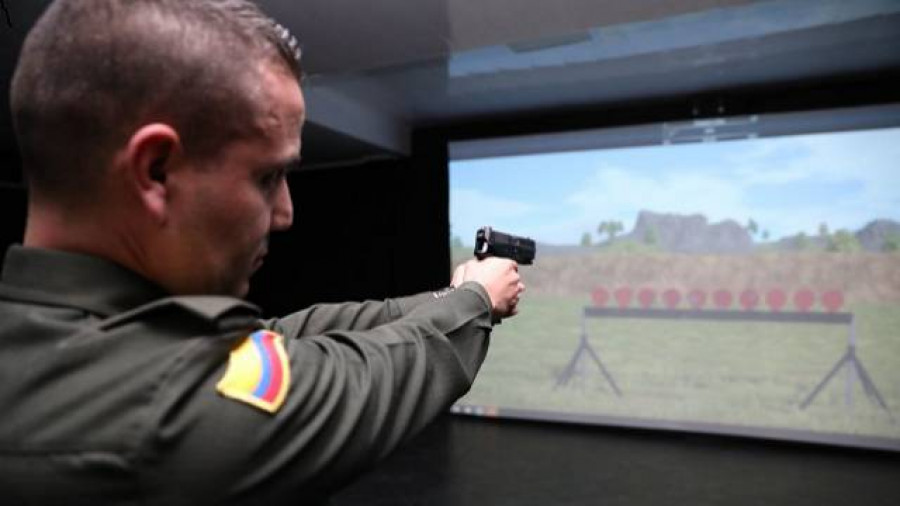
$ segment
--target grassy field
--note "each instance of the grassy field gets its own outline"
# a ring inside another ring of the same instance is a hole
[[[610,318],[591,318],[585,325],[589,344],[597,352],[623,392],[618,398],[595,364],[584,355],[575,376],[566,386],[557,386],[557,379],[579,345],[582,308],[590,303],[590,297],[529,293],[520,305],[520,315],[496,328],[488,358],[473,388],[460,403],[510,408],[631,417],[651,420],[690,421],[843,433],[900,439],[900,424],[865,394],[858,379],[852,387],[853,405],[846,405],[847,367],[838,374],[805,410],[799,405],[846,351],[848,327],[844,325],[797,323],[723,322],[695,320],[649,320]],[[857,354],[896,419],[900,418],[900,305],[892,303],[852,302],[843,310],[853,312],[857,323]]]

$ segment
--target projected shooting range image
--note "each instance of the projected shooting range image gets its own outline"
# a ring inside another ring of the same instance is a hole
[[[900,449],[900,181],[895,162],[900,158],[900,129],[885,129],[738,140],[512,156],[455,161],[451,167],[451,245],[455,263],[471,257],[470,239],[458,233],[484,222],[535,238],[540,252],[533,265],[520,268],[528,290],[518,319],[500,327],[481,375],[469,395],[456,404],[455,412],[478,415],[648,427]]]

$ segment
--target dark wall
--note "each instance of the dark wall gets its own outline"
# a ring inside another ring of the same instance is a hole
[[[249,298],[261,306],[268,315],[279,315],[313,303],[378,298],[414,293],[444,286],[449,282],[450,266],[448,243],[449,232],[446,141],[428,131],[415,135],[411,157],[390,161],[381,161],[346,167],[307,171],[301,170],[289,177],[295,212],[295,223],[290,231],[273,236],[266,264],[255,276]]]
[[[10,244],[21,242],[24,232],[26,209],[26,194],[24,189],[16,185],[10,184],[0,181],[0,258]]]

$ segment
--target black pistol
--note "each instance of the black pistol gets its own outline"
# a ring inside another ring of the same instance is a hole
[[[504,233],[494,230],[488,226],[477,229],[474,254],[480,260],[489,256],[493,256],[511,259],[522,265],[531,265],[535,257],[536,247],[534,240],[527,238]]]

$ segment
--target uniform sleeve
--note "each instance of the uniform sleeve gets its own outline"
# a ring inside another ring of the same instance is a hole
[[[221,365],[197,384],[196,390],[184,389],[191,379],[171,379],[173,391],[159,414],[160,425],[154,443],[161,464],[154,472],[156,479],[175,480],[190,479],[195,496],[186,499],[204,502],[247,500],[260,504],[302,503],[324,497],[412,436],[469,389],[487,351],[492,316],[488,297],[480,285],[468,283],[444,297],[415,305],[407,315],[365,331],[334,328],[317,335],[307,333],[303,339],[285,339],[290,363],[291,385],[284,403],[274,415],[215,393],[215,381],[223,374]]]
[[[272,319],[264,322],[264,326],[289,338],[298,338],[311,335],[320,335],[330,331],[353,330],[367,330],[395,320],[409,313],[418,306],[435,300],[433,293],[423,293],[411,296],[380,301],[368,301],[356,303],[320,304],[279,319]]]

